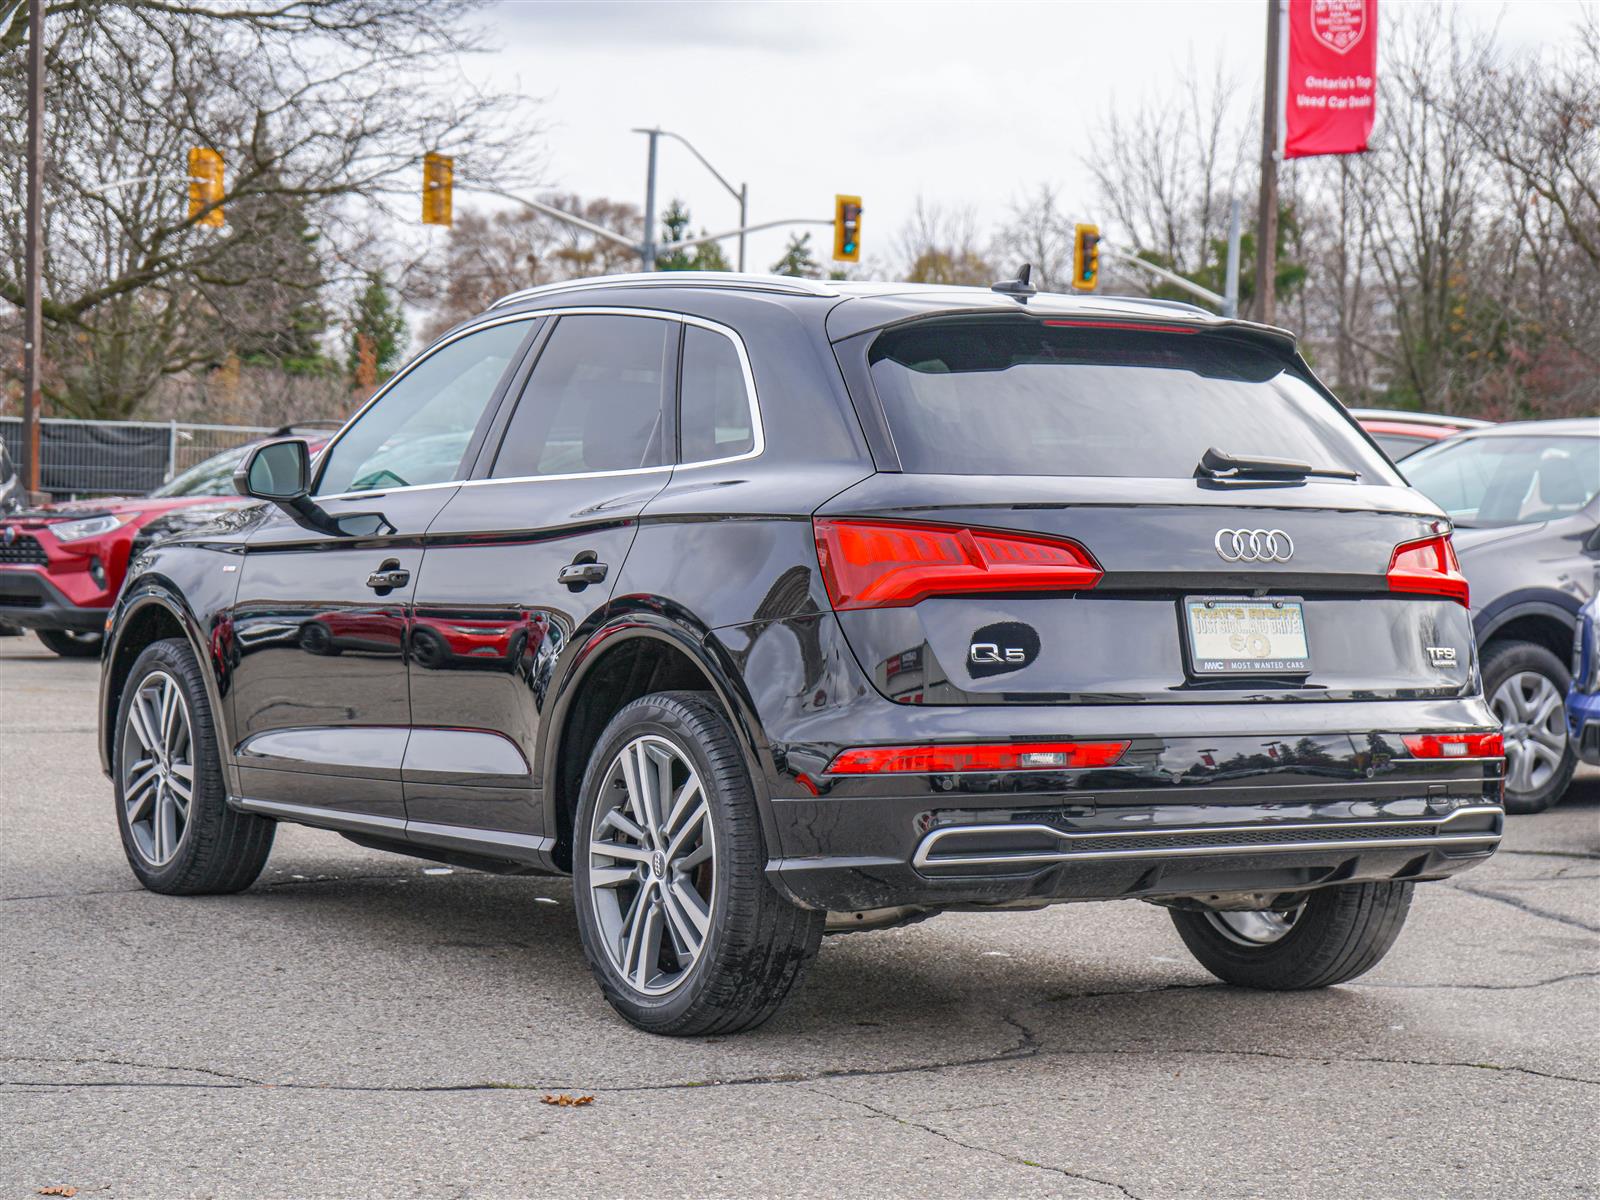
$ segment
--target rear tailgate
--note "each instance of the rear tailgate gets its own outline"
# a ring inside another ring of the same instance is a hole
[[[1475,657],[1463,588],[1443,538],[1450,528],[1436,506],[1410,489],[1278,337],[1129,321],[1083,321],[1033,314],[929,319],[850,339],[837,347],[865,426],[881,433],[880,472],[832,499],[817,515],[822,560],[846,638],[880,691],[899,701],[924,704],[1213,702],[1454,697],[1472,693]],[[1292,478],[1210,477],[1196,469],[1211,448],[1244,459],[1299,460],[1315,469]],[[1424,568],[1437,559],[1437,578],[1390,577],[1400,547],[1419,544]],[[845,584],[838,577],[855,559],[866,565]],[[918,557],[929,555],[926,585],[916,576]]]

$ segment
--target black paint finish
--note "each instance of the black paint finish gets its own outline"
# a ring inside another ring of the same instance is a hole
[[[1484,853],[1331,851],[1138,865],[1061,864],[975,879],[918,872],[911,857],[928,832],[958,824],[1040,825],[1064,831],[1435,817],[1499,801],[1500,763],[1410,759],[1399,734],[1494,728],[1481,695],[1468,611],[1441,598],[1390,595],[1383,576],[1394,545],[1424,535],[1442,515],[1423,497],[1388,480],[1226,487],[1195,480],[980,478],[902,475],[849,361],[836,358],[828,332],[869,340],[876,327],[931,311],[1016,311],[1009,299],[794,293],[660,284],[537,294],[505,311],[601,306],[686,314],[734,328],[747,349],[760,404],[762,452],[721,463],[561,478],[491,481],[483,477],[530,360],[509,367],[459,483],[326,501],[351,534],[320,533],[271,508],[246,509],[213,528],[157,545],[135,564],[115,609],[101,692],[104,739],[131,659],[155,637],[184,636],[205,662],[234,801],[383,846],[497,869],[559,870],[571,863],[570,818],[590,746],[614,709],[644,689],[688,686],[716,696],[742,739],[767,842],[770,880],[798,903],[827,908],[973,904],[1310,886],[1350,878],[1434,878],[1480,861]],[[1098,588],[1074,595],[933,599],[909,608],[834,613],[820,575],[811,520],[816,513],[971,525],[1074,537],[1106,570]],[[1304,679],[1193,680],[1185,670],[1178,614],[1185,594],[1297,596],[1304,600],[1313,671]],[[849,746],[1021,739],[1127,740],[1119,762],[1098,770],[975,775],[828,776],[828,763]],[[1283,528],[1297,545],[1291,563],[1235,567],[1218,559],[1212,538],[1220,527]],[[974,671],[974,641],[1020,646],[1022,660]],[[406,584],[380,595],[367,580],[381,570],[405,570]],[[1455,647],[1456,665],[1433,668],[1426,647]],[[560,578],[573,565],[594,567],[575,585]]]

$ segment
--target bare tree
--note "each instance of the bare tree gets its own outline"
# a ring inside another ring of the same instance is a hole
[[[969,207],[948,208],[919,196],[910,220],[896,239],[895,251],[903,278],[910,282],[962,285],[985,285],[995,280],[994,269],[981,250],[982,240],[977,227],[975,212]]]
[[[49,395],[66,412],[120,416],[133,410],[162,376],[213,364],[255,344],[341,271],[339,256],[375,210],[415,212],[420,158],[429,150],[456,156],[458,178],[501,178],[530,139],[511,121],[511,101],[475,89],[462,77],[457,56],[471,52],[470,5],[450,0],[282,0],[271,7],[178,3],[168,0],[57,0],[48,7],[47,37],[45,320]],[[17,0],[0,0],[0,191],[20,192],[23,7]],[[213,229],[186,204],[187,151],[195,146],[220,150],[226,164],[225,225]],[[22,231],[16,205],[0,210],[0,300],[21,304]],[[309,260],[307,236],[318,233]]]
[[[1192,60],[1167,90],[1135,107],[1110,105],[1084,160],[1098,186],[1098,201],[1122,241],[1133,249],[1154,254],[1160,262],[1185,275],[1195,274],[1214,260],[1216,245],[1226,237],[1229,201],[1241,193],[1248,159],[1241,135],[1255,120],[1241,101],[1238,86],[1218,69],[1209,79],[1202,78]]]
[[[468,210],[459,214],[442,252],[416,265],[408,284],[413,295],[431,306],[424,335],[431,337],[484,308],[496,299],[518,289],[566,279],[637,270],[638,258],[629,248],[533,210],[516,209],[490,213]],[[642,217],[636,206],[603,198],[585,199],[575,195],[548,194],[539,198],[545,203],[635,240],[642,236]]]
[[[991,252],[992,258],[1005,270],[1025,262],[1032,265],[1032,282],[1042,290],[1062,291],[1070,285],[1073,266],[1074,238],[1074,221],[1062,211],[1059,201],[1059,189],[1042,181],[1032,190],[1013,201],[1007,221],[997,233]]]

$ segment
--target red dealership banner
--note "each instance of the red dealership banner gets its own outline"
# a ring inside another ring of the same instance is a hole
[[[1374,123],[1376,102],[1377,0],[1288,0],[1288,21],[1284,156],[1289,158],[1365,152]]]

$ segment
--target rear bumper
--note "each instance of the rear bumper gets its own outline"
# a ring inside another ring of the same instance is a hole
[[[1290,803],[1138,805],[1076,810],[1065,807],[930,810],[914,823],[905,855],[822,855],[778,860],[769,864],[769,878],[793,900],[807,907],[849,912],[905,906],[936,908],[1119,898],[1199,897],[1243,893],[1284,893],[1343,883],[1439,879],[1483,862],[1500,843],[1504,817],[1500,804],[1481,797],[1475,801],[1415,798]]]
[[[9,567],[0,569],[0,621],[25,628],[102,632],[109,609],[110,593],[105,594],[106,605],[87,607],[76,604],[40,569]]]

